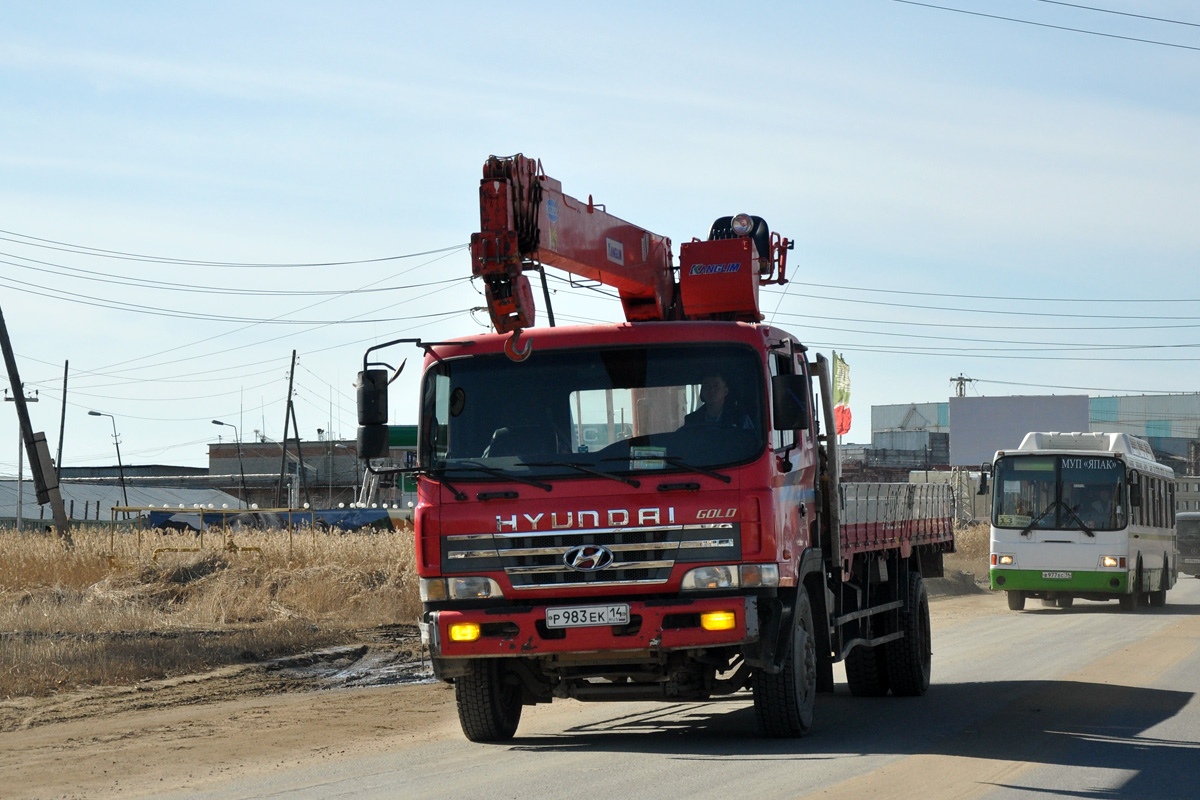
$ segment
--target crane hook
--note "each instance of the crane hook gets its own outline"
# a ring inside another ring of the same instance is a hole
[[[524,347],[518,350],[518,339],[522,332],[519,328],[514,330],[511,337],[505,341],[503,349],[507,357],[514,362],[522,362],[528,358],[532,351],[532,340],[526,340]]]

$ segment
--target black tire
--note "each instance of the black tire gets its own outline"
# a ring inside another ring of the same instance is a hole
[[[469,663],[467,674],[455,679],[455,695],[460,724],[464,733],[469,740],[476,742],[500,742],[512,739],[518,726],[522,711],[520,686],[506,682],[500,659],[474,659]]]
[[[850,651],[845,660],[845,669],[849,688],[852,695],[859,697],[877,697],[886,695],[889,689],[887,674],[886,654],[884,647],[873,647],[860,645]]]
[[[1141,564],[1139,560],[1135,574],[1133,584],[1129,593],[1120,596],[1119,601],[1120,607],[1122,611],[1132,612],[1138,610],[1141,603],[1142,595],[1142,573]]]
[[[817,656],[811,605],[807,591],[801,586],[798,596],[789,651],[782,670],[776,675],[757,670],[750,679],[759,731],[766,736],[778,738],[803,736],[811,729],[816,693]]]
[[[1057,607],[1061,609],[1068,609],[1072,607],[1074,599],[1072,595],[1063,594],[1058,596],[1056,600]]]
[[[1164,556],[1163,569],[1161,579],[1160,589],[1151,591],[1148,596],[1148,606],[1159,608],[1165,606],[1170,576],[1168,562]]]
[[[1026,597],[1023,591],[1019,590],[1010,590],[1006,591],[1008,607],[1010,610],[1019,611],[1024,609]]]
[[[930,684],[931,666],[931,650],[928,596],[922,577],[917,572],[909,572],[903,596],[904,605],[899,612],[900,629],[904,634],[903,638],[888,642],[886,647],[887,672],[892,693],[896,696],[920,696],[925,694]]]

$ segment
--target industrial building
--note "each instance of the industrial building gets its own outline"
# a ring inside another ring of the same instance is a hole
[[[1178,478],[1178,510],[1200,510],[1200,476],[1200,459],[1200,393],[1185,394],[1085,397],[1080,395],[985,398],[1011,408],[1014,422],[1021,430],[1069,430],[1065,427],[1048,427],[1031,420],[1046,418],[1029,412],[1040,401],[1050,401],[1057,409],[1078,410],[1081,431],[1127,433],[1147,440],[1159,461],[1173,468]],[[952,429],[956,423],[952,407],[961,401],[970,402],[984,398],[957,398],[945,402],[900,404],[871,407],[871,444],[847,446],[843,453],[844,470],[850,479],[906,480],[910,471],[949,471],[953,466],[977,468],[981,460],[976,451],[966,460],[952,458]],[[989,443],[984,431],[985,450],[990,451],[1019,445],[1019,435],[1009,432]],[[961,444],[968,438],[979,440],[979,430],[955,431]]]

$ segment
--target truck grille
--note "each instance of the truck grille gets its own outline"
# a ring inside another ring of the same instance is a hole
[[[705,525],[619,528],[542,532],[458,535],[444,537],[442,541],[442,568],[445,575],[504,571],[515,589],[547,588],[569,586],[649,585],[666,583],[676,562],[734,562],[740,559],[740,535],[736,522]],[[601,568],[580,570],[568,565],[568,554],[578,554],[580,547],[592,552],[599,545],[612,560]]]

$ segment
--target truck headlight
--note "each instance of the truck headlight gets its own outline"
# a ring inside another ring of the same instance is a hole
[[[779,570],[777,564],[749,564],[740,566],[741,582],[742,587],[747,588],[760,587],[773,588],[779,586]]]
[[[735,588],[771,588],[779,586],[779,573],[777,564],[749,564],[745,565],[719,565],[694,568],[685,574],[681,582],[681,590],[717,590]]]
[[[424,578],[420,580],[419,589],[422,602],[439,602],[447,600],[475,600],[502,597],[502,592],[497,582],[485,576],[458,576],[449,578]]]
[[[727,565],[696,567],[685,574],[681,582],[681,590],[715,590],[739,587],[739,576],[735,566]]]

